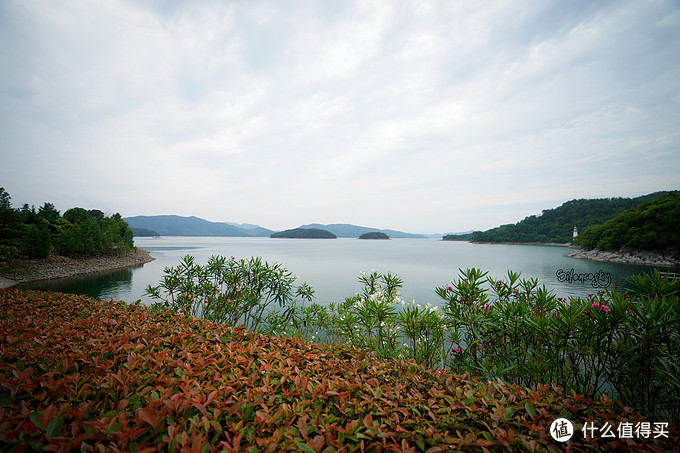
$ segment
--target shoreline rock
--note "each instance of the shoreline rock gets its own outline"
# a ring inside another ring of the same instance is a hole
[[[62,256],[50,256],[44,259],[32,259],[12,260],[4,267],[0,267],[0,288],[7,288],[19,283],[23,283],[48,280],[53,280],[139,266],[154,260],[147,250],[136,248],[122,255],[98,255],[81,258],[74,258]]]
[[[676,252],[668,252],[634,249],[625,247],[618,251],[604,251],[597,249],[587,250],[582,248],[578,248],[567,256],[579,259],[587,259],[597,261],[612,262],[628,264],[635,264],[655,266],[674,267],[680,267],[680,255]]]
[[[536,242],[520,242],[498,241],[476,241],[453,239],[440,239],[443,241],[455,241],[468,242],[474,244],[491,244],[514,245],[533,245],[550,246],[571,247],[571,243]]]

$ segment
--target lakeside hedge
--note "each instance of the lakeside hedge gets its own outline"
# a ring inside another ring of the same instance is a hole
[[[470,376],[427,369],[411,361],[376,358],[375,353],[340,344],[320,345],[294,338],[269,337],[168,311],[153,311],[141,305],[51,292],[4,290],[0,292],[0,441],[10,449],[99,450],[176,451],[183,448],[199,451],[436,451],[451,449],[470,451],[492,450],[557,451],[562,447],[550,437],[548,430],[555,417],[563,416],[575,423],[575,434],[568,444],[571,451],[665,451],[680,444],[680,426],[669,426],[667,439],[584,439],[580,428],[586,423],[644,423],[645,418],[613,404],[606,396],[595,402],[575,393],[567,397],[543,384],[528,390],[495,382],[481,382]]]

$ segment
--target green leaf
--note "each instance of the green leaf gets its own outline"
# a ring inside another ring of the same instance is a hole
[[[535,417],[536,415],[536,411],[534,407],[528,401],[524,406],[526,410],[532,417]]]
[[[52,437],[56,436],[59,432],[61,429],[63,425],[63,420],[61,416],[57,415],[54,419],[53,418],[47,426],[45,431],[47,435],[47,436]]]
[[[44,428],[40,420],[40,418],[42,415],[42,413],[34,412],[30,414],[29,418],[32,423],[40,429],[44,429]]]
[[[302,451],[308,452],[311,453],[315,453],[313,448],[306,444],[307,443],[299,442],[295,442],[296,446]]]

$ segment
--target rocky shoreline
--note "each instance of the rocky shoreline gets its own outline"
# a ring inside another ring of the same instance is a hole
[[[137,248],[121,255],[99,255],[80,258],[73,258],[62,256],[51,256],[45,259],[31,259],[13,260],[7,263],[4,267],[0,267],[0,288],[7,288],[19,283],[58,279],[131,267],[140,266],[154,260],[148,251]]]
[[[635,264],[670,267],[680,267],[680,255],[676,252],[668,252],[634,249],[625,247],[618,251],[604,251],[596,249],[588,250],[582,248],[578,248],[567,256],[579,259],[586,259],[598,261],[612,262],[630,264]]]

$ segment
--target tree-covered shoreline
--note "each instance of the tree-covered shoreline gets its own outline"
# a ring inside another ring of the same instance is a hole
[[[7,258],[45,258],[53,254],[68,256],[88,256],[96,254],[117,253],[125,253],[134,247],[133,234],[119,213],[108,216],[101,211],[96,209],[88,210],[78,207],[70,208],[62,216],[52,203],[46,202],[38,209],[25,203],[21,208],[16,209],[12,207],[10,195],[0,186],[0,256]]]
[[[650,250],[680,250],[680,195],[676,192],[657,197],[650,201],[639,204],[635,208],[626,210],[601,224],[588,227],[575,239],[575,243],[586,249],[596,249],[606,251],[616,251],[629,249]]]
[[[580,199],[571,200],[556,208],[543,210],[541,215],[535,215],[529,216],[517,223],[504,225],[484,231],[478,231],[463,235],[447,235],[442,238],[446,240],[459,240],[483,243],[548,244],[568,244],[572,242],[573,236],[573,228],[577,227],[578,231],[582,232],[589,227],[602,224],[625,211],[669,193],[679,193],[678,192],[658,192],[635,198],[624,198]]]

